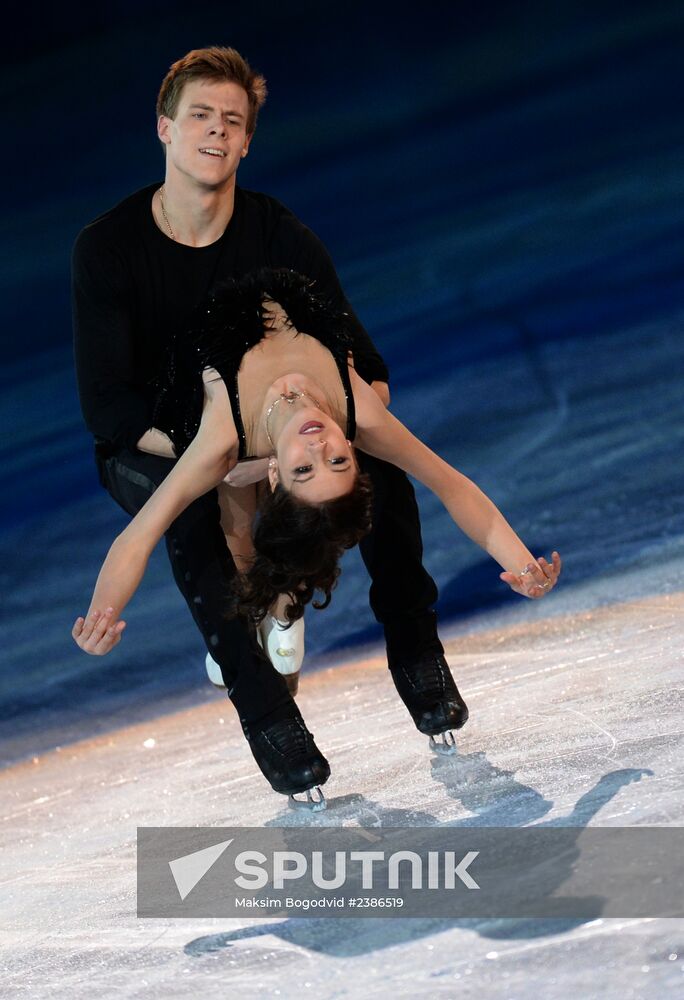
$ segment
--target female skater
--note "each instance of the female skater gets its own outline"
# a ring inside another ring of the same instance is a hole
[[[343,550],[357,543],[369,527],[370,485],[356,465],[355,448],[400,467],[436,493],[457,525],[501,565],[500,578],[525,597],[540,598],[554,587],[561,569],[560,556],[535,559],[489,498],[476,485],[426,447],[389,412],[374,391],[355,373],[344,330],[344,315],[336,314],[312,292],[307,278],[285,271],[267,271],[241,282],[233,282],[212,300],[198,329],[176,342],[166,375],[161,381],[155,425],[166,431],[180,457],[171,473],[112,545],[102,567],[87,616],[76,621],[71,634],[84,651],[102,656],[119,643],[125,624],[120,615],[140,583],[151,552],[169,525],[194,499],[220,484],[245,457],[268,458],[268,489],[253,539],[255,554],[234,604],[258,622],[275,609],[290,622],[299,619],[317,589],[324,593],[323,608],[329,601]],[[426,733],[419,707],[410,705],[410,693],[399,690],[419,729]],[[456,726],[465,722],[468,713],[451,679],[449,692],[462,709]]]

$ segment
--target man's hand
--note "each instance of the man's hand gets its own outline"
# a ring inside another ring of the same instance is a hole
[[[175,448],[169,437],[162,431],[154,427],[147,430],[137,442],[137,449],[143,452],[163,457],[172,458],[176,458]]]
[[[228,486],[239,488],[258,482],[267,478],[269,457],[239,461],[231,470],[223,480]]]
[[[499,578],[508,583],[515,592],[532,599],[537,599],[543,597],[555,586],[561,571],[562,564],[558,552],[554,551],[552,555],[552,565],[543,557],[538,558],[537,563],[530,563],[518,574],[503,571]]]
[[[122,620],[113,620],[113,608],[107,608],[104,613],[94,610],[85,619],[81,617],[77,618],[72,630],[72,636],[79,647],[86,652],[95,655],[104,655],[109,652],[120,642],[122,633],[126,626],[126,622]]]

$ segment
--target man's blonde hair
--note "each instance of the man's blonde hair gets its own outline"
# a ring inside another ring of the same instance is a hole
[[[163,115],[174,120],[176,116],[184,85],[191,80],[202,79],[234,82],[244,89],[248,98],[249,111],[246,126],[247,135],[251,135],[255,130],[259,111],[266,99],[267,91],[265,78],[253,70],[245,59],[234,48],[215,46],[192,50],[172,65],[163,81],[158,95],[156,108],[158,117]]]

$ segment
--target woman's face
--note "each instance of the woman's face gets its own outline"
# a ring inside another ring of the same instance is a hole
[[[312,503],[319,503],[344,495],[351,490],[358,474],[352,447],[335,421],[316,407],[308,406],[298,410],[284,427],[278,439],[276,458],[268,470],[272,490],[278,482],[287,490],[303,500]]]

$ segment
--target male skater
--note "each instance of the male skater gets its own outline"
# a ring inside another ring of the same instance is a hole
[[[152,424],[152,381],[160,366],[170,336],[187,328],[193,314],[217,283],[262,267],[288,267],[315,280],[316,288],[336,300],[351,317],[356,369],[388,403],[387,368],[345,298],[330,257],[320,240],[277,200],[236,186],[237,167],[248,152],[266,92],[265,82],[233,48],[214,47],[192,51],[172,66],[161,86],[157,104],[157,134],[165,149],[165,180],[140,190],[86,227],[77,238],[73,255],[73,293],[75,352],[80,399],[86,424],[95,437],[96,462],[102,485],[127,512],[134,516],[175,464],[171,441]],[[329,766],[310,735],[284,680],[257,646],[253,630],[244,620],[224,618],[224,599],[236,571],[222,531],[216,490],[195,501],[168,529],[166,544],[175,579],[221,673],[257,763],[277,792],[306,792],[328,779]],[[361,468],[372,476],[375,499],[372,531],[360,548],[371,579],[370,604],[385,633],[389,668],[396,686],[420,731],[432,735],[463,726],[468,714],[445,662],[432,607],[437,597],[436,586],[423,567],[420,527],[413,489],[403,471],[360,454]],[[96,654],[121,637],[110,632],[105,608],[96,618],[75,623],[74,637],[82,649]]]

